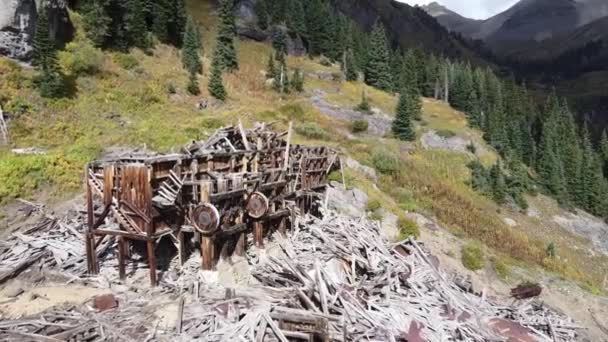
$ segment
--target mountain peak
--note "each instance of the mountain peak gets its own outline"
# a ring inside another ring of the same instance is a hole
[[[428,14],[434,17],[440,16],[443,15],[450,15],[455,13],[446,7],[437,2],[432,2],[427,5],[421,7],[428,13]]]

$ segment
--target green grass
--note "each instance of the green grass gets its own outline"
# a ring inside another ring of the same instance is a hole
[[[484,254],[482,249],[478,244],[470,243],[462,247],[461,254],[461,259],[463,266],[470,270],[475,271],[485,268],[485,263]]]

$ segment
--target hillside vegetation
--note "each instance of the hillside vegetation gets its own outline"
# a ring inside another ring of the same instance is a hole
[[[264,74],[268,57],[273,51],[269,44],[242,40],[237,43],[239,71],[223,75],[228,97],[225,103],[212,100],[207,91],[215,25],[211,2],[191,1],[189,9],[199,24],[205,51],[203,74],[198,77],[202,94],[198,96],[189,95],[185,88],[189,74],[182,68],[179,50],[169,45],[157,44],[146,52],[135,47],[126,53],[99,50],[84,36],[78,13],[71,13],[78,31],[73,45],[60,54],[59,63],[73,84],[73,96],[61,99],[43,99],[32,87],[33,70],[5,59],[0,59],[0,103],[10,114],[11,146],[2,149],[0,157],[0,200],[4,205],[17,198],[35,199],[44,190],[52,194],[49,202],[80,193],[83,167],[88,161],[102,156],[104,152],[121,148],[145,148],[162,152],[171,151],[193,139],[203,139],[219,127],[241,120],[246,126],[256,121],[276,121],[277,128],[286,128],[291,120],[296,126],[295,142],[309,144],[324,144],[335,147],[362,163],[376,169],[380,174],[377,184],[356,170],[346,169],[347,185],[361,188],[384,208],[400,217],[409,212],[418,212],[435,218],[457,236],[482,242],[489,248],[489,253],[507,264],[528,267],[542,267],[594,289],[599,288],[608,266],[608,257],[587,253],[589,242],[549,228],[546,218],[531,218],[516,207],[505,208],[470,187],[471,172],[467,165],[475,159],[488,168],[499,158],[492,148],[485,143],[481,132],[470,128],[465,115],[434,99],[423,99],[422,119],[416,123],[417,141],[403,143],[388,136],[377,136],[367,132],[351,134],[351,122],[324,115],[311,102],[310,97],[319,90],[324,91],[323,99],[338,108],[353,109],[361,100],[361,93],[366,94],[372,107],[392,117],[397,103],[397,96],[370,87],[358,81],[350,82],[323,77],[328,74],[341,75],[338,64],[321,65],[321,59],[288,56],[287,64],[304,72],[306,81],[303,94],[280,95],[268,86]],[[424,137],[437,136],[449,143],[458,138],[475,146],[477,151],[454,150],[428,145]],[[9,148],[37,147],[47,152],[41,155],[15,155]],[[528,199],[532,206],[557,207],[554,202],[542,197]],[[195,105],[202,99],[209,99],[209,107],[200,111]],[[520,223],[516,228],[506,225],[504,217],[510,217]],[[547,245],[556,244],[557,257],[548,255]],[[76,64],[90,64],[84,72]]]

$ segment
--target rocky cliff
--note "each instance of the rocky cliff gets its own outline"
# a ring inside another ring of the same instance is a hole
[[[36,27],[37,15],[38,11],[42,6],[46,6],[49,16],[49,29],[51,37],[58,45],[62,45],[71,38],[73,28],[69,16],[66,4],[64,0],[3,0],[0,3],[0,55],[2,55],[21,60],[27,60],[31,57],[33,38]]]

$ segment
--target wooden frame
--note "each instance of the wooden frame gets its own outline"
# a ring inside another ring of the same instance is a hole
[[[260,124],[246,131],[241,124],[220,129],[206,141],[189,144],[179,153],[160,155],[148,153],[133,153],[90,162],[85,171],[88,226],[85,242],[89,273],[96,274],[100,271],[95,250],[101,240],[111,235],[118,240],[119,277],[126,278],[125,265],[132,241],[146,242],[151,284],[156,284],[156,242],[165,236],[171,236],[178,250],[180,263],[185,260],[186,234],[193,234],[200,243],[203,269],[212,269],[217,258],[226,258],[233,254],[244,255],[246,247],[246,234],[253,233],[255,245],[263,249],[265,236],[276,230],[285,234],[295,212],[308,213],[311,208],[311,197],[324,189],[330,172],[339,168],[338,153],[325,147],[309,147],[291,144],[292,128],[291,122],[288,131],[281,133],[273,132],[268,125]]]

